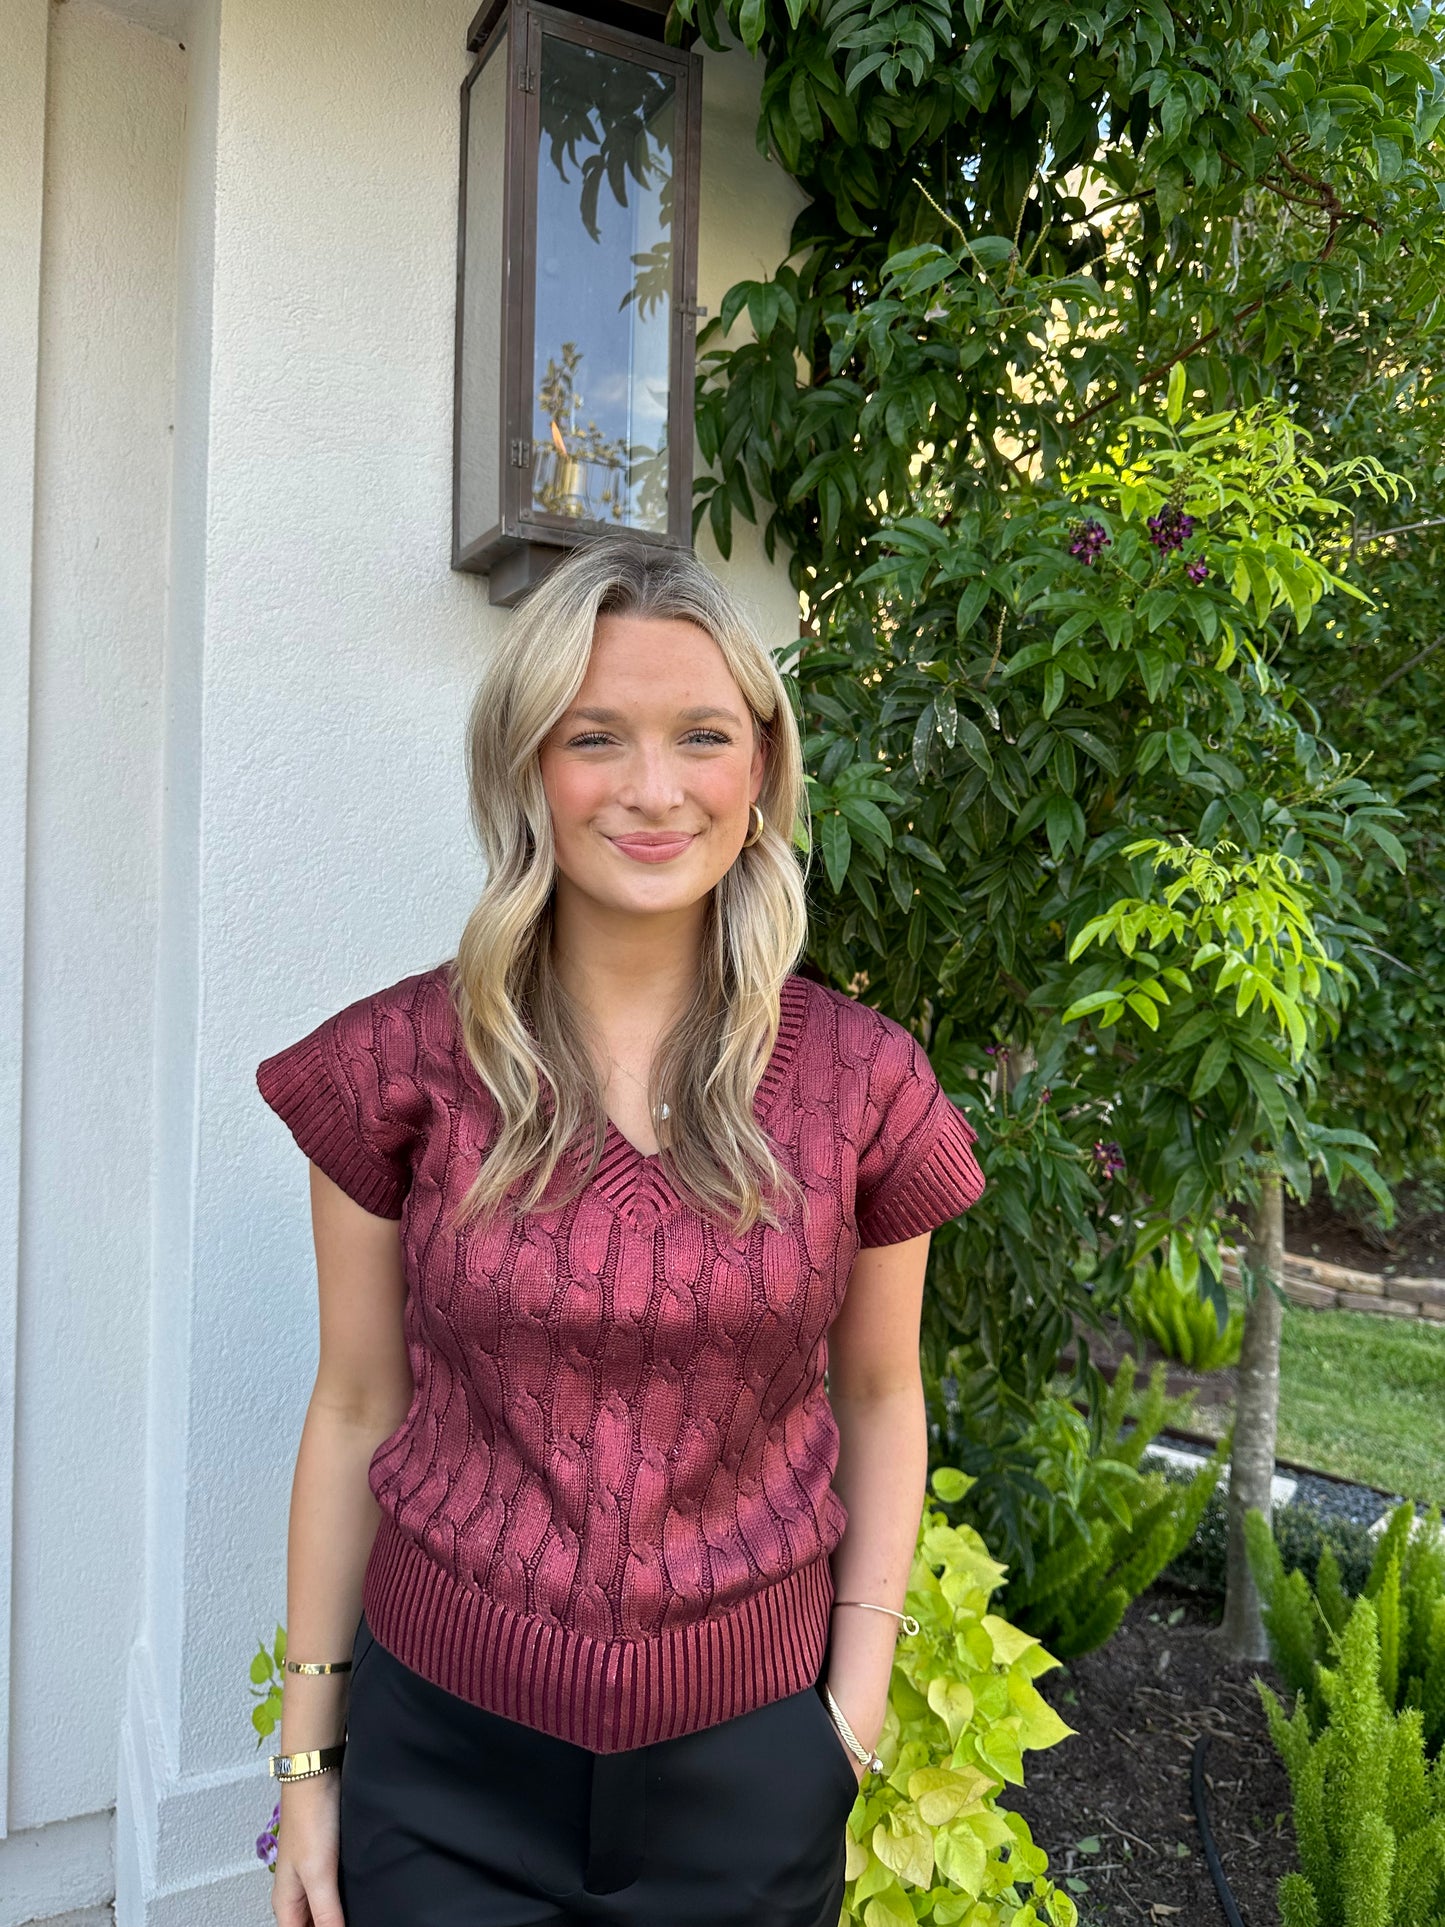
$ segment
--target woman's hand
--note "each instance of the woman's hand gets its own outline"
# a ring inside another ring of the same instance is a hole
[[[283,1786],[271,1909],[279,1927],[345,1927],[338,1887],[340,1790],[340,1771],[333,1769],[306,1781]]]

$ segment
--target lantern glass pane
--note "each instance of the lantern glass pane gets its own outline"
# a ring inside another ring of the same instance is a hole
[[[663,533],[668,526],[668,411],[674,277],[673,237],[676,86],[671,73],[544,33],[541,40],[531,489],[534,512]]]
[[[466,197],[459,380],[458,469],[458,547],[463,550],[498,525],[500,513],[501,367],[500,361],[504,198],[508,71],[505,30],[489,46],[485,63],[469,77],[465,185]]]

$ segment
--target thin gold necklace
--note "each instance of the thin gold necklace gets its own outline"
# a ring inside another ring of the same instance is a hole
[[[648,1093],[647,1086],[629,1070],[614,1058],[610,1058],[612,1068],[627,1077],[647,1097]],[[669,1105],[660,1099],[655,1109],[651,1109],[651,1102],[649,1097],[650,1109],[655,1120],[666,1120],[670,1115]]]

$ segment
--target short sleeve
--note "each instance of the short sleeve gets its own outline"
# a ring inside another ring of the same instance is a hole
[[[884,1246],[922,1235],[954,1219],[978,1200],[986,1184],[973,1152],[977,1132],[944,1092],[923,1047],[902,1026],[885,1019],[886,1028],[870,1067],[868,1109],[872,1132],[859,1157],[856,1202],[856,1220],[861,1248]]]
[[[411,1179],[411,1148],[418,1131],[397,1096],[407,1089],[404,1067],[414,1045],[404,1013],[392,1009],[384,992],[348,1005],[303,1037],[259,1063],[255,1080],[264,1100],[284,1121],[302,1152],[365,1210],[385,1218],[400,1218]]]

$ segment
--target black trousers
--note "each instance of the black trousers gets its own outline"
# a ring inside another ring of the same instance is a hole
[[[856,1773],[816,1685],[701,1731],[618,1753],[598,1754],[474,1706],[419,1676],[376,1641],[363,1617],[356,1637],[340,1795],[340,1892],[346,1927],[542,1927],[543,1923],[607,1923],[609,1927],[837,1927],[844,1889],[845,1823],[859,1788]]]

